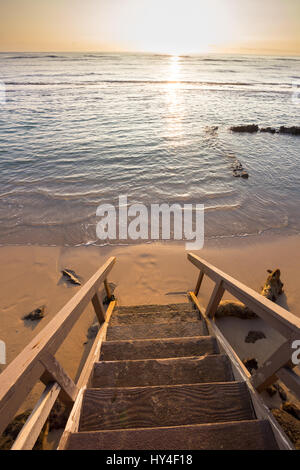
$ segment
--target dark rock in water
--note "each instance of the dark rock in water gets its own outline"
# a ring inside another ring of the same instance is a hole
[[[23,317],[23,320],[29,320],[34,321],[41,320],[45,315],[45,306],[40,306],[42,307],[39,307],[34,310],[27,315]]]
[[[272,385],[266,388],[266,392],[268,393],[270,397],[274,396],[277,392],[277,390],[274,385]]]
[[[300,135],[300,128],[299,126],[295,126],[289,127],[281,126],[279,130],[279,133],[283,134],[296,135]]]
[[[267,128],[260,128],[260,132],[264,133],[268,133],[275,134],[277,132],[275,128],[269,127],[265,127]]]
[[[12,446],[22,428],[26,422],[28,418],[31,413],[31,410],[26,410],[26,411],[16,416],[13,420],[7,427],[0,438],[0,450],[9,450]],[[46,427],[45,425],[34,447],[34,450],[43,450],[43,441],[46,431]]]
[[[283,403],[281,407],[284,411],[288,413],[294,417],[298,420],[300,420],[300,408],[295,404],[291,402],[285,402],[287,403]]]
[[[246,336],[245,341],[247,343],[252,343],[254,344],[257,340],[266,338],[265,334],[263,332],[259,331],[249,331],[248,335]]]
[[[207,126],[205,129],[206,132],[211,134],[215,134],[218,131],[219,127],[217,126]]]
[[[281,409],[275,409],[271,410],[273,415],[285,432],[292,442],[297,450],[300,450],[300,422],[294,417],[285,411]]]
[[[243,363],[250,373],[252,374],[253,371],[258,369],[258,363],[256,359],[254,358],[248,358],[250,359],[245,359],[244,358]]]
[[[234,126],[230,127],[230,129],[231,131],[240,133],[242,132],[249,133],[253,133],[258,132],[259,129],[258,125],[252,124],[250,125],[246,125]]]
[[[247,171],[244,170],[243,166],[239,160],[234,160],[236,161],[232,164],[233,174],[234,177],[241,177],[247,179],[248,179],[249,175]]]
[[[74,271],[67,269],[63,269],[62,272],[63,276],[71,283],[75,285],[81,285],[81,283],[78,277]]]
[[[232,165],[233,171],[243,171],[243,167],[240,161],[239,160],[235,160],[235,161]]]

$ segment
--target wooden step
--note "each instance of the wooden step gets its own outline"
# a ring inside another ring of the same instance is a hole
[[[207,354],[215,354],[219,353],[218,345],[215,337],[209,336],[199,336],[201,337],[173,338],[142,340],[136,340],[132,341],[128,340],[122,341],[109,341],[103,343],[101,351],[100,360],[110,361],[121,360],[132,360],[145,359],[185,357],[200,356]]]
[[[105,387],[131,387],[180,384],[187,384],[211,382],[225,382],[234,380],[230,361],[226,355],[207,355],[207,356],[184,358],[154,359],[127,361],[105,361],[94,363],[92,383],[92,388]]]
[[[132,311],[128,313],[114,313],[110,321],[110,326],[128,326],[132,324],[145,323],[167,323],[184,321],[185,322],[190,322],[197,321],[201,320],[199,312],[195,310],[161,310],[158,308],[153,312],[136,312]]]
[[[84,393],[79,427],[79,431],[104,430],[156,427],[186,425],[256,419],[247,386],[242,382],[219,383],[150,387],[143,387],[111,389],[87,389]]]
[[[80,432],[71,435],[67,444],[67,450],[184,450],[279,450],[270,425],[268,421],[257,420],[249,421],[230,422],[217,424],[207,424],[172,427],[106,431],[86,432]]]
[[[189,337],[194,336],[199,336],[203,335],[203,329],[202,322],[180,322],[172,323],[150,324],[136,324],[128,326],[108,326],[106,341],[142,339],[163,338]]]
[[[191,303],[179,303],[177,304],[153,304],[125,306],[117,306],[113,314],[120,314],[141,313],[155,313],[159,311],[162,312],[190,311],[192,311],[195,309]]]

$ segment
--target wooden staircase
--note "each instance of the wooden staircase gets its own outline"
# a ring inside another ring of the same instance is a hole
[[[160,306],[121,307],[116,310],[116,302],[107,279],[116,261],[115,257],[109,258],[44,327],[0,375],[0,435],[5,431],[37,382],[44,384],[44,389],[13,444],[12,450],[28,450],[33,448],[58,398],[65,403],[70,413],[57,450],[74,449],[137,450],[252,449],[274,449],[291,450],[295,448],[266,405],[260,393],[279,379],[300,400],[300,378],[291,359],[294,342],[300,338],[300,319],[192,253],[187,253],[188,260],[198,269],[198,280],[194,290],[187,293],[192,304]],[[225,290],[248,307],[283,337],[283,342],[252,376],[218,327],[215,314]],[[74,382],[57,358],[56,353],[91,301],[99,323],[99,331],[80,370],[79,378]],[[210,299],[205,310],[199,301],[198,296],[204,276],[215,282]]]
[[[189,303],[180,305],[128,307],[121,307],[115,310],[108,325],[106,339],[102,344],[100,357],[94,364],[89,386],[83,391],[78,430],[69,435],[65,447],[67,449],[147,450],[240,449],[278,449],[269,421],[257,418],[246,382],[235,380],[230,361],[226,354],[221,354],[216,338],[208,335],[206,326],[199,314]]]

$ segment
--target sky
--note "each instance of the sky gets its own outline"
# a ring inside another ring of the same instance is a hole
[[[300,0],[71,0],[0,0],[0,51],[114,51],[147,52],[175,54],[186,54],[215,52],[277,54],[300,54]]]

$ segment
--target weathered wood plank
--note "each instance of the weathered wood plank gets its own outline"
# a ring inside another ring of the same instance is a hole
[[[66,450],[163,450],[253,450],[277,450],[278,448],[268,421],[254,421],[241,421],[213,424],[206,424],[158,428],[87,432],[72,434]]]
[[[60,385],[61,389],[60,397],[64,402],[69,403],[73,403],[76,398],[78,393],[78,389],[73,381],[59,363],[53,355],[45,351],[41,356],[39,360],[45,368],[45,371],[41,378],[41,381],[46,384],[50,382],[56,382]]]
[[[202,337],[174,338],[156,339],[148,340],[108,341],[104,343],[101,349],[101,355],[100,359],[105,361],[120,360],[156,359],[182,357],[203,356],[201,355],[215,354],[220,353],[215,338],[211,336],[204,336]]]
[[[110,326],[127,326],[133,324],[141,323],[145,323],[149,324],[158,323],[193,322],[193,321],[197,322],[201,321],[199,314],[196,310],[190,308],[188,303],[186,310],[180,311],[161,311],[158,307],[156,312],[147,313],[139,312],[135,312],[133,307],[132,312],[128,313],[122,313],[120,314],[116,311],[110,321]]]
[[[152,359],[128,361],[124,360],[118,361],[102,361],[95,364],[93,376],[92,386],[96,388],[101,387],[129,387],[182,384],[190,384],[208,382],[224,382],[233,380],[233,376],[230,363],[228,359],[225,355],[208,355],[208,356],[184,358]]]
[[[113,257],[108,260],[87,282],[57,314],[46,326],[12,362],[7,367],[2,373],[0,377],[0,414],[1,418],[0,427],[0,435],[13,418],[22,403],[44,371],[44,368],[39,361],[40,356],[45,349],[53,355],[58,349],[88,303],[92,298],[114,265],[116,258]]]
[[[211,383],[188,385],[178,385],[172,386],[99,389],[86,389],[84,396],[79,431],[102,430],[109,429],[159,427],[244,420],[255,419],[255,416],[247,388],[244,383],[232,382],[225,383]]]
[[[160,338],[173,338],[180,337],[203,336],[203,329],[201,321],[193,322],[180,322],[174,323],[146,324],[142,323],[125,326],[109,326],[107,333],[107,341],[115,340],[126,340]]]
[[[42,429],[44,425],[48,418],[50,412],[61,390],[60,386],[54,382],[47,385],[41,397],[31,413],[22,429],[18,435],[11,449],[12,450],[31,450],[35,444]]]

